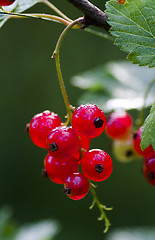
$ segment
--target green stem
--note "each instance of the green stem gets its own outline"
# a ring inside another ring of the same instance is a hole
[[[96,204],[98,208],[99,209],[101,214],[99,218],[97,219],[100,221],[102,221],[104,218],[105,222],[105,228],[104,233],[108,233],[107,232],[110,226],[110,222],[106,215],[104,210],[112,210],[112,208],[108,208],[100,203],[99,199],[98,198],[94,189],[94,185],[91,182],[92,181],[88,181],[90,182],[90,189],[93,199],[93,202],[91,206],[90,207],[91,210],[95,205]],[[96,189],[96,186],[95,187]]]
[[[4,13],[0,13],[1,14],[6,14],[10,16],[10,18],[28,18],[39,19],[43,20],[52,21],[59,23],[61,23],[67,26],[71,23],[62,18],[58,16],[47,14],[39,14],[41,13],[36,14],[34,13],[30,14],[26,14],[12,13],[2,12]]]
[[[58,14],[60,16],[66,20],[70,22],[71,22],[73,21],[64,14],[50,2],[47,0],[41,0],[41,2],[45,4]]]
[[[152,87],[155,83],[155,77],[149,84],[145,92],[144,98],[143,105],[140,111],[139,110],[139,115],[138,120],[139,118],[138,125],[140,128],[143,124],[144,120],[144,112],[147,98],[150,92]]]
[[[69,24],[64,30],[61,34],[57,42],[56,47],[52,56],[54,59],[55,57],[57,72],[59,81],[62,93],[67,110],[67,118],[70,119],[71,119],[72,115],[72,111],[71,110],[72,108],[69,102],[69,101],[65,87],[63,79],[61,70],[60,61],[59,53],[62,42],[64,38],[68,32],[73,26],[77,24],[80,25],[80,21],[84,18],[81,18],[77,19]]]
[[[114,38],[110,35],[102,32],[99,32],[89,28],[86,28],[85,31],[94,35],[107,39],[113,42],[114,42]]]

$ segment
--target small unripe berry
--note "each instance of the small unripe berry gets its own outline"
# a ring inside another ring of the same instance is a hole
[[[56,114],[47,110],[34,116],[31,121],[29,125],[29,134],[31,139],[34,144],[41,148],[46,148],[46,139],[50,131],[55,128],[61,125],[62,122],[61,121],[60,117]]]
[[[100,109],[95,105],[89,104],[85,104],[87,105],[81,105],[74,111],[71,122],[73,127],[78,134],[79,136],[84,137],[91,138],[89,139],[94,138],[98,136],[104,131],[106,123],[106,119],[104,114],[102,110]]]
[[[127,139],[121,140],[114,140],[113,143],[112,148],[114,156],[116,159],[117,160],[124,163],[127,163],[135,159],[139,159],[141,156],[136,152],[134,148],[134,144],[133,140],[132,135],[129,135]]]
[[[97,182],[106,180],[111,174],[113,169],[113,165],[111,157],[110,158],[109,154],[102,150],[98,149],[91,149],[93,150],[89,150],[83,157],[81,161],[81,164],[82,170],[85,176],[89,179],[93,181],[97,181]]]
[[[64,188],[63,193],[67,194],[68,197],[74,200],[79,200],[85,197],[87,194],[89,190],[89,182],[85,175],[79,172],[75,173],[74,173],[65,180]]]
[[[47,174],[50,179],[54,182],[60,184],[64,184],[64,183],[68,176],[69,176],[73,173],[78,171],[78,164],[77,160],[73,158],[69,161],[64,162],[60,161],[49,154],[48,154],[45,159],[44,162],[44,166]]]
[[[46,146],[49,153],[54,157],[55,157],[61,161],[65,161],[70,160],[73,156],[74,158],[75,154],[79,151],[80,143],[80,141],[78,136],[74,129],[72,127],[64,126],[62,127],[58,127],[52,130],[49,134],[46,141]]]
[[[123,139],[127,138],[130,132],[132,125],[132,119],[130,115],[127,112],[123,111],[117,111],[110,114],[108,119],[107,121],[106,132],[109,137],[113,139]]]

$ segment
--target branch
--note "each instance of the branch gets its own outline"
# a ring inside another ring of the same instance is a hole
[[[90,25],[93,25],[98,27],[103,28],[107,31],[109,31],[110,27],[110,26],[107,22],[107,17],[105,13],[94,5],[87,0],[66,0],[69,2],[73,5],[78,9],[83,12],[84,16],[83,25],[82,27],[83,29]]]

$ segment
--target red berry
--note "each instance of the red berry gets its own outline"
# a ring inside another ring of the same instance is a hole
[[[31,121],[29,127],[29,131],[30,137],[33,143],[37,145],[37,146],[42,148],[46,148],[46,139],[50,131],[55,128],[61,125],[61,120],[58,115],[54,113],[49,111],[50,110],[47,110],[34,116]]]
[[[85,104],[87,105],[81,105],[74,111],[71,122],[73,127],[78,134],[79,135],[82,137],[84,136],[91,139],[92,138],[94,138],[98,136],[104,131],[106,123],[106,119],[104,114],[102,110],[100,109],[95,105],[89,104]]]
[[[64,188],[63,192],[68,195],[68,197],[74,200],[79,200],[85,197],[87,194],[89,190],[89,182],[88,180],[82,173],[78,172],[76,173],[74,173],[65,180]]]
[[[54,182],[60,184],[64,184],[64,183],[68,176],[72,174],[73,173],[78,171],[78,164],[77,160],[73,158],[69,161],[64,162],[60,162],[60,161],[49,154],[48,154],[45,159],[44,162],[44,166],[47,174],[50,179]]]
[[[155,186],[155,158],[152,158],[150,159],[146,162],[145,163],[143,170],[145,178],[146,178],[148,182],[154,186]]]
[[[123,111],[118,111],[111,113],[107,121],[106,132],[109,137],[115,139],[125,139],[128,135],[131,129],[132,125],[132,119],[130,115],[127,112]]]
[[[8,6],[14,3],[16,1],[14,0],[0,0],[0,6]]]
[[[62,127],[58,127],[52,130],[49,134],[47,138],[46,145],[47,149],[50,154],[58,159],[60,160],[58,161],[66,161],[71,159],[79,150],[80,145],[80,141],[78,136],[74,129],[72,127],[64,126]]]
[[[90,180],[99,182],[100,181],[106,180],[111,174],[113,169],[113,165],[112,160],[108,153],[105,152],[105,151],[98,149],[91,149],[93,150],[89,150],[83,157],[81,162],[82,170],[85,176],[90,179]]]
[[[143,130],[142,126],[137,132],[138,133],[133,134],[134,144],[135,149],[139,154],[143,156],[147,159],[148,159],[153,156],[155,155],[155,152],[152,146],[153,145],[151,145],[142,151],[140,146],[141,140],[141,135]]]

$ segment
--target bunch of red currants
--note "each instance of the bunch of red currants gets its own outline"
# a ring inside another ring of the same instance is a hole
[[[30,136],[33,143],[42,148],[47,148],[48,153],[44,161],[44,173],[55,183],[64,184],[63,192],[71,199],[78,200],[86,196],[89,190],[89,180],[95,181],[97,182],[106,180],[111,175],[113,168],[112,160],[108,153],[100,149],[93,149],[89,150],[90,140],[100,135],[104,130],[106,126],[106,119],[102,110],[95,105],[89,104],[84,105],[80,105],[73,113],[71,121],[71,126],[66,126],[61,121],[60,117],[56,114],[47,110],[42,113],[35,115],[32,119],[28,127]],[[82,173],[78,171],[80,163],[81,165]]]
[[[124,162],[128,162],[133,159],[142,157],[144,158],[144,162],[143,171],[145,177],[149,183],[155,186],[155,152],[151,144],[149,147],[148,147],[143,151],[142,151],[140,146],[141,140],[141,135],[143,130],[142,126],[137,132],[133,133],[132,130],[132,118],[127,112],[123,111],[119,111],[111,113],[107,121],[106,132],[108,136],[114,140],[113,145],[113,151],[116,158],[120,161]]]

